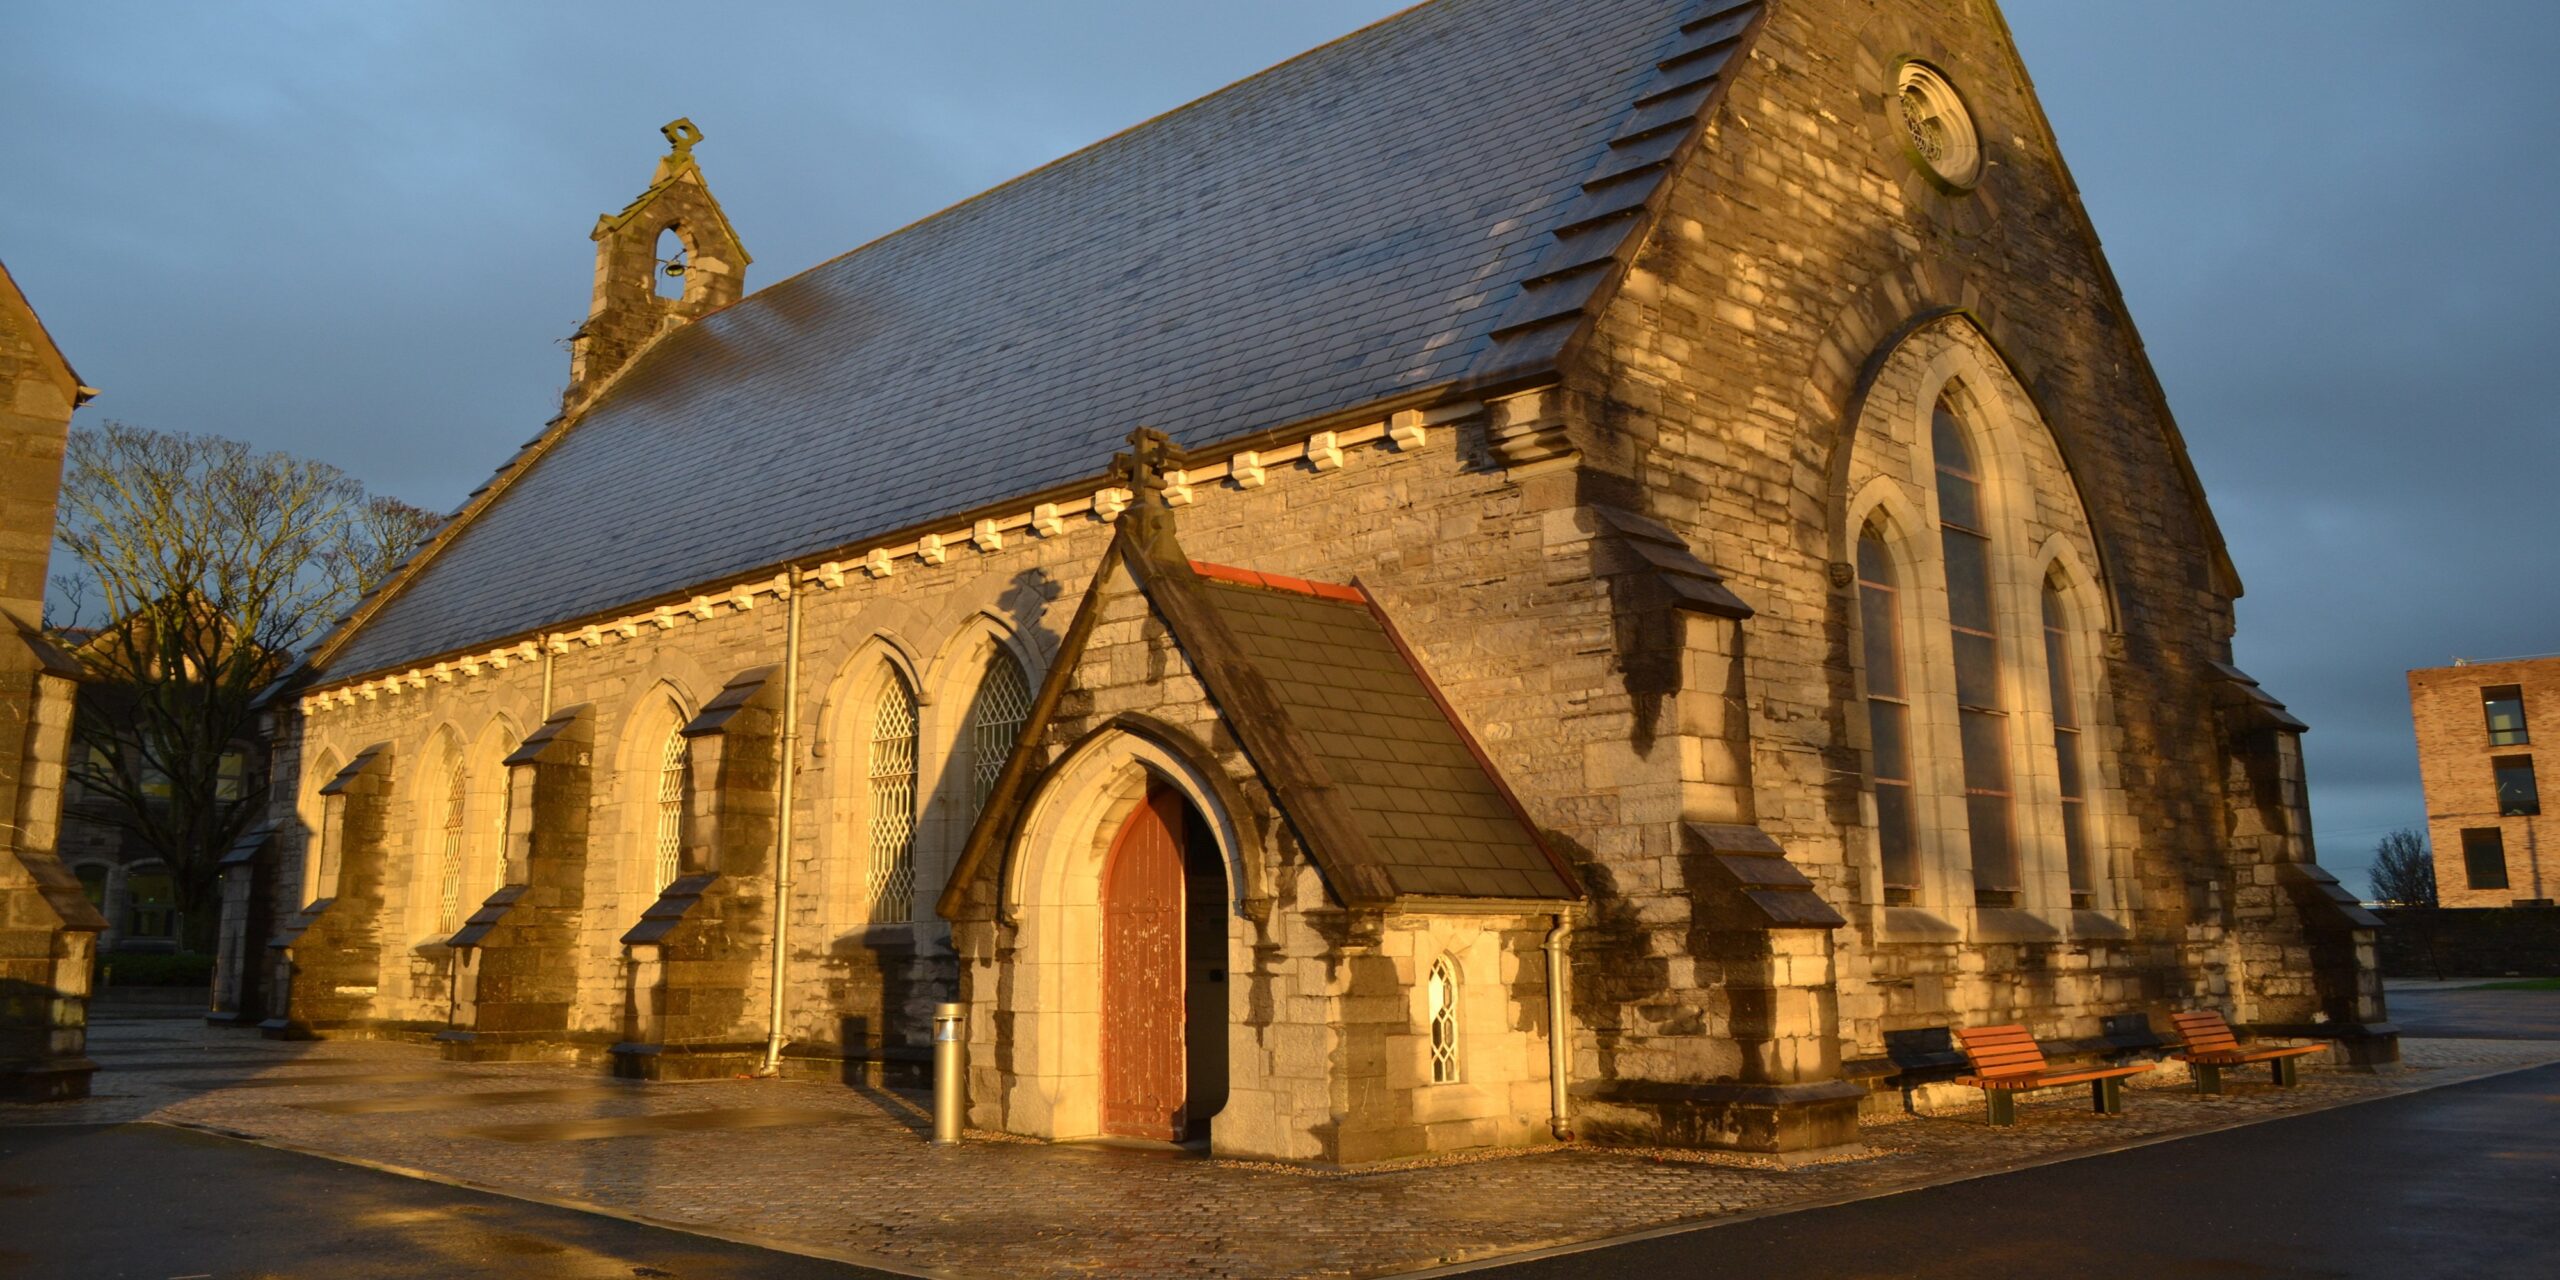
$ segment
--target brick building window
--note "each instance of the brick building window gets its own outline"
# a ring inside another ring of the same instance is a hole
[[[869,864],[866,886],[873,923],[907,922],[912,918],[915,877],[914,855],[917,818],[918,727],[916,696],[903,675],[894,669],[884,669],[870,722],[867,753]]]
[[[125,880],[126,936],[128,940],[156,940],[173,939],[176,935],[176,914],[174,908],[174,882],[168,871],[153,864],[152,869],[130,870]]]
[[[2524,702],[2519,685],[2483,687],[2482,694],[2490,746],[2517,746],[2529,744]]]
[[[2008,757],[2010,724],[2002,688],[2004,677],[1994,595],[1993,549],[1982,507],[1982,475],[1953,406],[1941,399],[1933,415],[1932,431],[1943,553],[1951,623],[1968,834],[1977,906],[2014,906],[2018,902],[2021,878],[2014,833],[2011,771]]]
[[[685,799],[691,783],[689,752],[679,724],[669,732],[660,749],[655,806],[655,885],[661,889],[674,881],[680,873]]]
[[[2042,616],[2053,719],[2054,741],[2071,907],[2086,910],[2093,902],[2093,876],[2088,839],[2084,745],[2075,684],[2067,612],[2061,582],[2048,578],[2042,593]]]
[[[1884,902],[1891,906],[1914,902],[1918,881],[1910,748],[1909,707],[1901,617],[1902,605],[1896,570],[1881,534],[1871,526],[1862,535],[1857,546],[1861,629],[1870,737],[1870,780],[1875,800]]]
[[[2528,756],[2495,757],[2492,762],[2500,816],[2530,816],[2539,814],[2538,792],[2532,757]]]
[[[2498,828],[2463,829],[2461,836],[2467,887],[2477,890],[2496,890],[2509,888],[2502,833]]]
[[[971,780],[969,813],[972,821],[990,797],[996,781],[1012,753],[1029,710],[1030,694],[1024,673],[1017,659],[999,642],[991,642],[988,663],[972,705],[970,721]]]
[[[1429,1025],[1431,1082],[1435,1084],[1457,1083],[1462,1077],[1459,1007],[1459,982],[1455,966],[1444,956],[1433,964],[1427,979],[1427,1006]]]

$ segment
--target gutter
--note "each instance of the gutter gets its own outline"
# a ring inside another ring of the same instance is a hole
[[[780,744],[781,765],[778,787],[775,882],[770,969],[769,1027],[763,1063],[756,1074],[769,1077],[778,1074],[778,1062],[784,1044],[788,959],[789,912],[791,901],[799,708],[799,668],[803,588],[796,565],[787,569],[787,616],[783,673],[783,726]]]
[[[1561,1142],[1572,1139],[1569,1093],[1570,1046],[1569,1041],[1569,990],[1567,967],[1567,950],[1571,927],[1570,914],[1559,909],[1545,940],[1548,1008],[1548,1026],[1551,1105],[1551,1134]]]

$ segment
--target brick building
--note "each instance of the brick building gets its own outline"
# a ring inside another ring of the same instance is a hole
[[[281,906],[263,993],[274,1034],[435,1034],[457,1055],[571,1054],[651,1077],[764,1068],[901,1076],[920,1063],[932,1004],[966,1003],[974,1122],[1036,1137],[1203,1137],[1221,1153],[1335,1161],[1579,1136],[1792,1150],[1843,1142],[1897,1080],[1899,1045],[1958,1024],[2024,1020],[2049,1041],[2094,1048],[2115,1019],[2210,1005],[2262,1030],[2329,1036],[2356,1062],[2391,1057],[2367,916],[2312,862],[2296,720],[2228,663],[2238,578],[2002,20],[1979,0],[1442,0],[1403,13],[750,296],[738,235],[711,197],[683,121],[646,192],[596,227],[597,283],[563,409],[313,655],[284,706],[265,894]]]
[[[68,424],[76,408],[96,393],[83,385],[4,266],[0,267],[0,1099],[37,1100],[86,1096],[93,1065],[85,1056],[86,1007],[96,938],[104,923],[56,854],[74,700],[82,668],[40,630]]]
[[[2440,901],[2446,907],[2549,905],[2560,892],[2560,851],[2545,838],[2556,833],[2541,819],[2532,725],[2539,713],[2548,737],[2560,712],[2560,655],[2412,670],[2408,681]]]

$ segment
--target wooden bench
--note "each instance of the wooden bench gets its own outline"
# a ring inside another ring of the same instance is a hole
[[[2296,1059],[2326,1050],[2322,1044],[2253,1048],[2243,1047],[2222,1015],[2213,1011],[2173,1014],[2173,1021],[2186,1046],[2175,1057],[2191,1066],[2200,1094],[2222,1094],[2221,1068],[2264,1062],[2270,1063],[2275,1086],[2288,1089],[2299,1084]]]
[[[2034,1039],[2023,1025],[2011,1025],[1959,1029],[1957,1034],[1973,1072],[1958,1079],[1958,1083],[1980,1088],[1985,1091],[1989,1123],[1999,1127],[2016,1123],[2015,1100],[2019,1093],[2083,1083],[2090,1085],[2093,1111],[2112,1116],[2122,1112],[2120,1080],[2150,1070],[2150,1065],[2052,1070]]]

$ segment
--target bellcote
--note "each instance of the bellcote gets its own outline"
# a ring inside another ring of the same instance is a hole
[[[661,128],[671,150],[659,160],[648,188],[622,210],[599,218],[591,237],[597,243],[594,287],[589,316],[572,338],[572,373],[563,412],[575,412],[659,334],[737,300],[743,294],[744,270],[751,260],[706,182],[692,151],[704,135],[689,119],[680,118]]]

